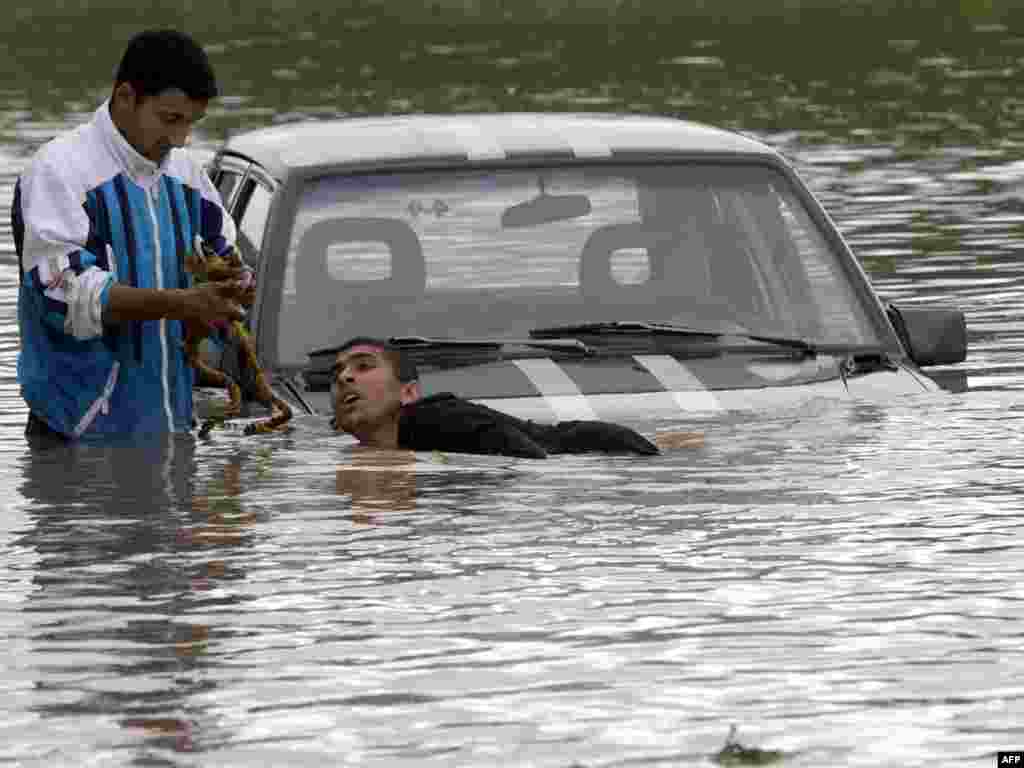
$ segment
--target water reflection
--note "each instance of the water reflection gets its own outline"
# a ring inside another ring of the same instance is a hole
[[[193,496],[191,503],[193,525],[178,529],[177,540],[181,546],[236,544],[242,542],[245,530],[257,520],[256,514],[245,509],[240,498],[243,493],[242,466],[244,458],[241,454],[232,454],[225,460],[217,460],[205,470],[214,474],[204,481],[203,492]]]
[[[219,581],[242,578],[238,569],[226,566],[227,551],[244,544],[244,531],[256,518],[242,507],[241,463],[233,458],[206,469],[198,465],[194,441],[188,435],[130,445],[51,447],[32,451],[24,458],[19,489],[31,524],[16,543],[38,555],[23,612],[30,623],[23,631],[30,639],[37,677],[30,710],[45,718],[112,718],[129,732],[118,741],[126,745],[184,751],[195,749],[207,719],[205,708],[194,700],[197,695],[210,693],[216,657],[208,653],[218,631],[202,614],[215,604],[221,610],[235,601],[218,589]]]
[[[410,511],[416,508],[417,487],[415,469],[415,453],[399,451],[380,451],[373,449],[357,449],[350,455],[350,461],[337,467],[335,488],[339,495],[350,497],[352,506],[352,522],[362,524],[371,524],[375,523],[374,510],[401,511]]]
[[[187,723],[201,715],[189,705],[189,698],[204,687],[201,657],[179,652],[182,640],[208,629],[194,625],[186,618],[191,590],[190,574],[177,556],[176,525],[187,514],[192,499],[195,468],[190,440],[175,439],[138,446],[60,446],[29,453],[23,462],[20,488],[31,525],[18,539],[18,545],[36,552],[38,558],[23,611],[29,623],[25,628],[38,676],[30,710],[45,718],[113,717],[129,729],[141,724],[178,722],[170,738],[175,748],[188,748],[192,738]],[[160,726],[161,738],[169,730]]]

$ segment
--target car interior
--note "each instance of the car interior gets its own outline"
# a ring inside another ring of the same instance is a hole
[[[701,329],[811,336],[821,336],[821,316],[813,310],[816,294],[776,203],[766,196],[746,194],[741,201],[703,187],[666,189],[649,186],[640,190],[639,220],[606,223],[591,229],[578,256],[576,284],[566,285],[438,290],[430,286],[423,242],[406,220],[386,217],[337,217],[312,223],[301,236],[294,253],[294,296],[284,299],[278,348],[282,358],[298,362],[311,347],[330,345],[352,335],[367,333],[384,336],[414,334],[447,338],[524,337],[532,327],[614,319],[668,322]],[[387,277],[369,280],[339,278],[336,264],[338,246],[370,243],[387,255]],[[622,254],[645,262],[644,280],[623,280],[615,267]]]

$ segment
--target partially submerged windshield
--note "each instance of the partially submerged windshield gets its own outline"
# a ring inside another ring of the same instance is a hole
[[[836,257],[782,174],[766,166],[693,164],[674,165],[412,172],[325,177],[309,183],[301,195],[286,268],[278,338],[279,361],[286,365],[303,365],[310,350],[327,347],[351,336],[526,337],[531,328],[618,319],[685,324],[695,328],[732,329],[840,344],[868,344],[878,342],[864,310]]]

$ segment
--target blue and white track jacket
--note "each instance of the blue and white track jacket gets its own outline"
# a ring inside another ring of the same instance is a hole
[[[101,320],[112,282],[143,288],[185,288],[192,285],[182,261],[197,234],[219,252],[235,242],[235,227],[205,171],[185,150],[173,148],[160,166],[140,155],[115,128],[105,102],[87,123],[45,144],[18,179],[12,210],[15,240],[20,262],[19,323],[21,337],[18,376],[24,398],[31,410],[53,429],[73,438],[85,439],[190,430],[192,423],[193,372],[184,355],[182,323],[176,320],[133,321],[105,327]]]

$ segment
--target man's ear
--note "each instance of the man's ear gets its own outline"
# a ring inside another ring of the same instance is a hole
[[[134,87],[127,81],[123,81],[115,85],[112,96],[114,101],[121,107],[134,110],[138,105],[138,95]]]
[[[406,405],[418,401],[422,396],[422,392],[418,380],[401,384],[400,397],[400,401],[401,405]]]

